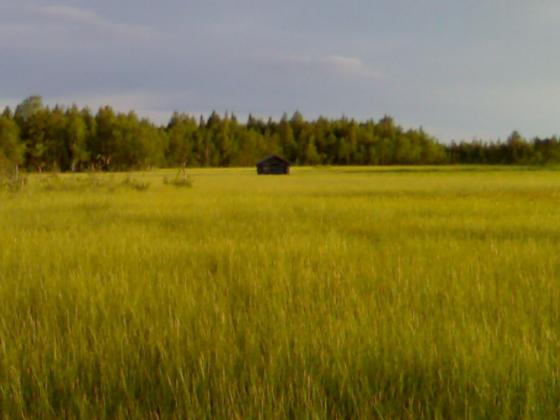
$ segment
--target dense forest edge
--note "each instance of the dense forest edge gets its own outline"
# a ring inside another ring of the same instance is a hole
[[[280,154],[295,165],[396,165],[453,164],[501,164],[536,165],[560,162],[560,139],[556,137],[527,140],[514,130],[506,141],[465,141],[443,144],[422,129],[403,129],[388,115],[376,122],[372,119],[362,122],[347,118],[329,119],[321,117],[313,121],[306,121],[300,112],[295,112],[290,118],[286,113],[278,122],[272,119],[264,120],[250,116],[245,123],[239,122],[235,115],[227,113],[223,115],[214,112],[207,118],[175,112],[166,126],[157,126],[149,120],[140,118],[134,112],[124,113],[115,112],[110,106],[101,107],[95,114],[87,108],[56,106],[52,108],[44,106],[40,96],[32,96],[19,103],[14,112],[7,106],[0,116],[0,164],[32,171],[128,170],[178,166],[199,167],[251,166],[267,154]]]

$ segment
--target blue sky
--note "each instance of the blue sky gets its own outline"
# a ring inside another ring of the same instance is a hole
[[[358,119],[375,118],[388,114],[407,127],[422,127],[442,139],[505,138],[515,128],[527,136],[560,134],[560,2],[549,0],[447,0],[283,0],[159,0],[75,0],[0,0],[0,106],[13,106],[30,94],[41,94],[46,102],[98,106],[109,103],[119,110],[134,109],[158,122],[166,121],[174,109],[195,114],[229,110],[244,118],[248,114],[277,117],[298,109],[307,117],[347,115]]]

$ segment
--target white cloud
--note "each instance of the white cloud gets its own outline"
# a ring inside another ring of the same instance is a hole
[[[383,74],[364,63],[363,60],[357,57],[338,55],[330,55],[315,57],[311,56],[278,54],[268,58],[272,61],[292,66],[306,68],[315,71],[319,71],[331,73],[341,77],[360,79],[377,80],[382,78]]]
[[[337,55],[333,55],[320,59],[319,61],[324,64],[332,67],[336,71],[345,75],[358,77],[368,79],[379,79],[383,76],[381,73],[368,67],[360,58],[354,57],[349,57]]]
[[[87,26],[110,34],[133,39],[151,39],[157,34],[153,29],[147,26],[120,22],[114,22],[107,19],[92,11],[78,8],[59,5],[44,6],[32,5],[27,7],[29,12],[48,21],[59,21]]]
[[[72,21],[97,25],[103,25],[107,22],[104,20],[94,12],[66,6],[30,6],[28,10],[47,17]]]

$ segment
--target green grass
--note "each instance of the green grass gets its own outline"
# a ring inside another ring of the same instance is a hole
[[[257,177],[252,169],[192,170],[193,188],[178,188],[163,182],[174,170],[128,175],[31,176],[22,193],[0,192],[0,416],[8,418],[407,418],[552,418],[560,416],[560,171],[516,168],[427,167],[421,168],[295,168],[289,177]]]

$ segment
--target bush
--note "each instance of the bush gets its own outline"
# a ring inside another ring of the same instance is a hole
[[[172,185],[178,187],[184,187],[191,188],[193,185],[192,177],[187,174],[185,169],[181,169],[174,178],[170,179],[168,177],[164,177],[163,181],[165,185]]]
[[[150,186],[149,182],[134,177],[130,175],[125,178],[125,179],[122,183],[122,185],[135,190],[138,191],[146,191]]]
[[[0,161],[0,190],[6,190],[12,192],[18,192],[24,189],[27,184],[27,177],[21,174],[17,165],[14,165],[4,161]]]

